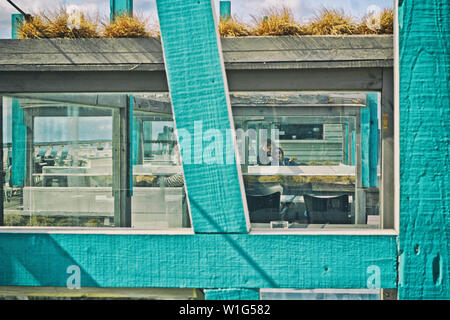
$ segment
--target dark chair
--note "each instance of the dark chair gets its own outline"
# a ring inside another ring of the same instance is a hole
[[[260,185],[255,186],[246,190],[246,194],[248,209],[250,217],[250,221],[253,223],[270,223],[270,221],[277,221],[282,220],[282,216],[280,211],[281,197],[283,190],[281,185],[277,184],[277,185],[268,186]]]
[[[326,197],[314,196],[305,194],[303,196],[305,204],[308,219],[308,223],[313,224],[351,224],[350,209],[348,195],[334,196],[330,197]]]

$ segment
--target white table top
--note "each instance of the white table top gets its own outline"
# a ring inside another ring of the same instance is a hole
[[[336,166],[248,166],[248,173],[242,173],[245,175],[267,175],[300,176],[355,176],[355,166],[341,165]]]

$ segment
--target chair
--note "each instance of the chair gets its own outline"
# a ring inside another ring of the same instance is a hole
[[[253,187],[246,190],[246,194],[248,209],[250,217],[250,221],[253,223],[270,223],[270,221],[279,221],[282,217],[280,212],[281,196],[283,189],[281,185],[277,184],[272,186],[258,185]]]
[[[313,224],[349,224],[351,223],[349,202],[348,195],[334,196],[329,197],[327,196],[315,196],[307,194],[303,195],[308,219],[308,223]]]

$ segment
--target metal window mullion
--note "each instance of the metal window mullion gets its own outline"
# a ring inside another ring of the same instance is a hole
[[[129,100],[128,100],[125,108],[117,108],[113,109],[113,185],[112,189],[114,200],[114,225],[117,227],[131,227],[131,198],[129,193],[130,173],[130,157],[128,139],[130,133],[129,130]]]
[[[394,228],[394,145],[394,139],[393,98],[393,69],[384,68],[383,71],[383,85],[381,95],[381,119],[382,123],[381,128],[381,175],[380,198],[380,206],[381,226],[385,229],[390,229]]]

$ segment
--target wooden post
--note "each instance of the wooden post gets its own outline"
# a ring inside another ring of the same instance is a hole
[[[369,163],[369,180],[368,187],[377,187],[378,160],[378,93],[373,92],[367,94],[367,107],[369,108],[370,116],[369,141],[369,153],[368,157]]]
[[[24,123],[24,113],[17,99],[12,99],[12,168],[11,177],[13,186],[23,186],[25,178],[26,172],[26,139],[27,131],[26,127]]]
[[[11,38],[14,39],[18,39],[18,31],[20,27],[20,26],[24,21],[24,16],[21,14],[12,14],[11,17]]]
[[[228,130],[234,130],[234,125],[228,91],[228,86],[222,54],[221,42],[217,30],[217,18],[212,0],[185,1],[157,0],[158,15],[160,23],[165,65],[173,108],[174,117],[177,131],[184,130],[194,135],[194,141],[205,139],[201,132],[219,132],[223,138]],[[247,233],[250,226],[240,164],[235,160],[233,164],[224,163],[222,158],[217,157],[212,163],[208,157],[204,158],[204,148],[194,143],[194,160],[182,158],[183,170],[194,231],[198,233]],[[234,154],[237,159],[237,142],[233,139]],[[223,150],[217,150],[220,154],[224,154]],[[187,40],[195,38],[195,42]],[[195,45],[202,42],[202,46]]]
[[[225,20],[231,18],[231,1],[220,1],[220,17]]]
[[[114,21],[115,17],[120,15],[127,14],[130,16],[134,15],[133,14],[133,0],[110,0],[110,22]]]
[[[361,109],[361,131],[360,136],[361,134],[361,148],[360,152],[361,156],[361,179],[362,183],[361,186],[365,188],[369,186],[369,160],[370,138],[370,110],[368,105]]]
[[[27,130],[24,124],[24,116],[23,111],[20,106],[19,100],[15,99],[12,99],[12,160],[11,177],[13,186],[23,186],[24,184],[26,168],[26,140]],[[21,14],[11,14],[11,39],[18,39],[18,29],[24,20],[24,16]]]

